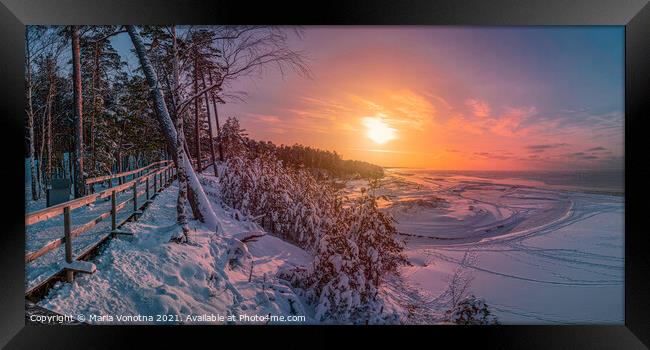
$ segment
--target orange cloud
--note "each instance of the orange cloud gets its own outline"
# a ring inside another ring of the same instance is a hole
[[[274,124],[282,122],[278,116],[272,115],[252,114],[248,114],[251,116],[256,119],[256,120],[261,122]]]

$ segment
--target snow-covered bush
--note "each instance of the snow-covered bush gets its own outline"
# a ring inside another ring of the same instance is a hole
[[[326,225],[331,224],[331,219],[338,203],[333,187],[327,183],[318,181],[306,171],[299,169],[289,169],[271,155],[262,155],[253,159],[237,156],[228,159],[222,175],[219,180],[221,187],[221,197],[225,204],[237,210],[243,217],[254,218],[269,232],[309,250],[313,250],[325,230]]]
[[[379,211],[374,196],[364,191],[361,196],[351,201],[337,211],[335,220],[320,240],[312,264],[306,269],[301,268],[281,272],[280,277],[287,279],[295,286],[301,289],[309,301],[316,305],[316,318],[322,321],[332,321],[346,323],[392,323],[397,321],[396,315],[384,312],[384,305],[378,291],[384,278],[391,274],[397,274],[399,266],[408,263],[402,252],[403,246],[396,238],[396,231],[391,218]]]
[[[482,298],[478,298],[473,295],[469,295],[447,312],[449,322],[461,325],[491,325],[498,324],[497,318],[492,314],[488,306]]]

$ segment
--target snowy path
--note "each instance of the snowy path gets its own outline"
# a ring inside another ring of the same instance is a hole
[[[54,240],[64,236],[63,227],[63,215],[59,215],[53,218],[26,227],[25,252],[32,252],[37,250]],[[26,265],[26,288],[30,288],[59,270],[64,260],[64,246],[62,245]],[[73,239],[73,254],[76,256],[95,243],[110,232],[111,222],[110,217]],[[81,207],[71,211],[72,230],[88,222],[93,220],[101,214],[110,211],[111,205],[110,198],[99,200],[88,206]],[[117,222],[122,221],[133,213],[133,205],[131,201],[119,212]],[[117,195],[117,202],[120,203],[134,197],[131,189]],[[146,201],[146,195],[140,195],[138,199],[138,207]],[[145,184],[138,185],[138,191],[144,190]],[[151,186],[149,195],[153,195],[153,184]]]
[[[307,264],[310,258],[303,250],[270,236],[263,237],[258,241],[248,245],[253,260],[244,260],[245,266],[224,269],[219,267],[226,248],[226,240],[192,221],[192,244],[181,245],[168,242],[173,232],[180,229],[175,222],[175,203],[178,189],[175,184],[158,196],[138,221],[125,224],[124,228],[136,233],[133,237],[112,239],[96,260],[97,272],[91,275],[81,275],[71,284],[59,282],[39,305],[61,313],[91,315],[178,315],[180,319],[173,318],[170,323],[223,323],[218,321],[194,319],[186,317],[198,317],[205,314],[222,315],[305,315],[310,323],[310,312],[288,286],[274,278],[276,270],[285,264],[300,265]],[[239,222],[230,218],[227,212],[215,203],[215,210],[227,234],[231,235],[254,229],[255,224]],[[114,319],[111,323],[138,323]],[[233,293],[226,281],[237,289],[238,293]],[[155,319],[146,323],[160,323]]]

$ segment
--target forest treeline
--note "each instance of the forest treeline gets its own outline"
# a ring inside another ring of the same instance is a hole
[[[256,157],[266,154],[271,154],[286,166],[308,169],[314,176],[320,179],[331,177],[342,179],[379,179],[385,174],[382,167],[367,162],[355,160],[345,160],[335,151],[323,150],[299,144],[289,145],[276,145],[270,141],[261,141],[250,138],[241,125],[237,118],[229,117],[223,127],[225,131],[222,136],[225,147],[235,147],[239,144],[246,148],[246,157]],[[226,154],[235,155],[239,153],[228,149]]]
[[[287,165],[299,168],[306,168],[310,169],[318,176],[330,176],[340,178],[355,178],[374,179],[381,178],[384,174],[383,168],[367,162],[355,160],[343,160],[338,153],[334,151],[329,151],[296,144],[290,146],[284,145],[277,146],[270,142],[262,142],[257,142],[256,147],[267,150],[272,153],[280,160]]]
[[[69,26],[28,26],[26,32],[26,123],[25,152],[31,175],[31,195],[33,200],[39,200],[54,177],[76,178],[75,196],[84,195],[83,179],[122,171],[166,157],[166,152],[159,126],[155,118],[149,93],[144,77],[140,74],[133,74],[108,37],[117,31],[117,26],[93,26],[73,28]],[[76,154],[78,148],[81,152],[80,156]]]

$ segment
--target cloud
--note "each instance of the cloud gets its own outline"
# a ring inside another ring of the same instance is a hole
[[[255,119],[260,122],[267,123],[276,124],[281,122],[281,120],[278,116],[272,115],[252,114],[248,114]]]
[[[484,118],[490,115],[491,109],[489,105],[485,102],[477,99],[467,99],[466,104],[470,109],[473,115],[480,118]]]
[[[472,154],[476,157],[473,158],[495,159],[502,160],[507,160],[516,158],[512,156],[510,152],[475,152]]]
[[[401,90],[396,92],[392,92],[369,98],[356,95],[348,95],[349,107],[358,114],[365,116],[377,116],[381,115],[383,120],[393,126],[401,128],[420,129],[432,121],[437,114],[437,109],[430,99],[411,90]]]
[[[321,133],[331,133],[337,131],[356,133],[364,131],[363,118],[380,118],[390,129],[405,130],[422,130],[430,123],[437,113],[436,103],[446,108],[441,98],[436,99],[428,95],[426,96],[410,90],[403,90],[395,91],[389,90],[379,93],[375,93],[368,96],[362,95],[342,93],[336,97],[330,98],[303,96],[298,98],[296,103],[286,107],[281,111],[288,117],[280,124],[290,129],[310,131]],[[274,118],[256,116],[262,121],[269,123],[275,122]]]
[[[472,134],[481,135],[479,134],[491,133],[499,136],[512,137],[517,137],[526,136],[536,129],[531,126],[525,126],[524,121],[530,119],[537,114],[537,109],[533,106],[529,107],[505,107],[502,113],[495,115],[478,118],[468,118],[458,113],[454,115],[447,120],[447,126],[452,129],[459,130]]]
[[[597,147],[594,147],[587,150],[585,151],[589,152],[606,151],[607,151],[607,149],[603,147],[599,147],[601,146]]]
[[[507,107],[504,113],[495,119],[494,122],[490,128],[490,131],[498,135],[510,137],[519,136],[526,136],[533,128],[523,126],[523,122],[527,119],[537,114],[537,109],[533,106],[530,107]]]
[[[446,124],[449,129],[462,131],[467,133],[476,135],[480,135],[486,132],[486,126],[481,119],[481,121],[472,121],[465,117],[461,114],[455,114],[447,120]]]
[[[539,144],[529,145],[525,147],[531,152],[536,153],[538,153],[543,152],[550,149],[554,149],[563,147],[569,145],[566,143],[551,143],[549,144]]]
[[[567,157],[581,160],[592,160],[599,159],[599,157],[595,155],[583,152],[573,152],[575,153],[571,153],[567,154]]]

